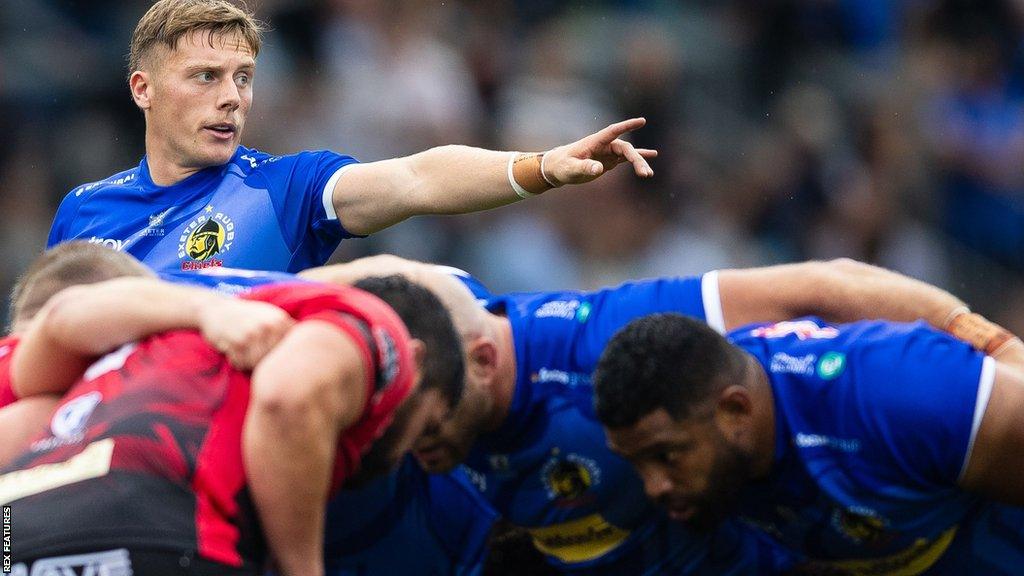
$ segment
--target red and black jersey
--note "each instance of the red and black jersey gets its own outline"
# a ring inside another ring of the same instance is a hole
[[[125,346],[95,363],[69,392],[50,420],[50,434],[40,439],[0,475],[0,502],[11,502],[16,559],[46,556],[73,551],[125,546],[140,549],[194,549],[207,559],[233,566],[259,565],[265,553],[257,515],[246,489],[241,444],[242,427],[249,399],[250,375],[235,369],[195,331],[174,331]],[[260,288],[246,297],[277,304],[298,320],[324,320],[351,335],[363,351],[369,393],[362,418],[340,437],[335,479],[338,483],[357,468],[359,459],[389,423],[396,408],[409,393],[413,379],[407,332],[395,313],[380,300],[355,288],[292,284]]]
[[[18,399],[15,395],[12,388],[12,362],[13,354],[18,342],[18,337],[12,335],[0,339],[0,409],[14,402]]]

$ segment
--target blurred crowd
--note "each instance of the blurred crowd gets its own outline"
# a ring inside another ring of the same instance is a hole
[[[249,5],[270,26],[255,78],[255,102],[242,143],[274,154],[326,147],[368,161],[409,154],[435,145],[457,143],[509,150],[539,150],[573,140],[616,120],[640,114],[649,121],[631,140],[659,152],[653,180],[641,181],[622,170],[579,189],[554,192],[508,208],[474,216],[417,218],[367,239],[344,241],[336,260],[384,251],[464,267],[495,290],[589,288],[642,276],[698,273],[709,269],[845,256],[885,265],[949,289],[1020,334],[1024,328],[1024,0],[250,0]],[[43,246],[55,206],[72,187],[136,165],[143,154],[143,122],[126,89],[125,55],[131,33],[149,0],[4,0],[0,7],[0,282],[4,289]]]

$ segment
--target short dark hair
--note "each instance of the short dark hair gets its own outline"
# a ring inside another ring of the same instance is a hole
[[[635,320],[616,333],[603,352],[594,375],[596,413],[601,422],[610,429],[632,426],[643,417],[661,407],[674,419],[680,420],[692,415],[694,407],[706,399],[731,377],[743,377],[744,359],[742,352],[703,322],[677,314],[655,314]]]
[[[375,295],[393,308],[405,325],[412,337],[423,341],[427,349],[423,364],[421,390],[438,389],[449,402],[449,406],[455,406],[463,396],[464,368],[462,345],[448,312],[441,302],[430,290],[398,274],[384,277],[369,277],[356,282],[354,286]]]
[[[10,297],[10,328],[18,321],[28,320],[35,316],[53,295],[70,286],[90,284],[125,276],[155,276],[151,270],[129,254],[84,241],[68,241],[45,252],[31,263],[15,284]]]

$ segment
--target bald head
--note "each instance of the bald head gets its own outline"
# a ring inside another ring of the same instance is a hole
[[[406,259],[391,255],[378,255],[358,259],[347,263],[321,267],[304,271],[299,275],[311,280],[334,283],[351,284],[363,278],[399,274],[427,288],[437,296],[449,311],[454,325],[464,343],[487,333],[486,311],[481,307],[467,287],[442,266]]]

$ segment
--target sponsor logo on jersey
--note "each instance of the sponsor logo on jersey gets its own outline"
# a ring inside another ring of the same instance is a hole
[[[101,552],[49,558],[33,562],[30,573],[26,564],[21,563],[14,565],[10,575],[15,576],[132,576],[133,572],[127,548]]]
[[[465,465],[461,465],[462,470],[464,471],[469,479],[473,484],[482,493],[487,491],[487,483],[485,475]]]
[[[576,386],[589,383],[589,376],[575,372],[569,372],[561,370],[544,368],[540,368],[537,372],[530,373],[530,381],[534,383],[543,382],[552,382],[569,386]]]
[[[528,529],[536,547],[542,552],[566,563],[585,562],[606,554],[624,542],[629,537],[629,532],[611,524],[599,514],[592,514],[581,518],[554,525]]]
[[[574,299],[567,301],[557,300],[547,302],[540,306],[534,314],[534,318],[559,318],[569,320],[574,320],[577,316],[577,311],[580,307],[579,300]],[[589,307],[587,314],[589,316]]]
[[[825,447],[844,452],[851,453],[858,452],[861,446],[859,440],[855,439],[845,439],[816,434],[797,433],[794,438],[795,445],[800,448],[812,448]]]
[[[557,507],[576,507],[587,503],[590,499],[583,498],[591,488],[599,484],[601,479],[601,472],[595,461],[577,454],[571,453],[562,458],[556,448],[553,457],[549,459],[542,468],[541,473],[547,496],[550,500],[555,501]]]
[[[223,261],[213,257],[229,251],[235,238],[235,225],[233,219],[221,212],[216,212],[212,206],[207,206],[203,213],[189,223],[185,228],[179,238],[178,255],[179,259],[186,259],[181,266],[181,270],[198,270],[210,267],[223,266]]]
[[[810,320],[803,320],[799,321],[786,321],[767,326],[760,327],[752,330],[751,335],[756,337],[771,338],[779,338],[791,335],[795,335],[799,340],[814,339],[828,339],[835,338],[839,333],[838,329],[831,327],[823,327]]]
[[[161,237],[165,236],[165,230],[162,226],[166,217],[175,207],[171,207],[160,212],[149,216],[147,228],[143,229],[139,236],[146,236]]]
[[[125,240],[101,238],[94,236],[88,239],[88,243],[93,244],[98,244],[116,251],[123,251],[125,244]]]
[[[838,352],[829,352],[822,355],[818,362],[816,370],[819,377],[825,380],[831,380],[837,378],[844,372],[846,364],[846,354]]]
[[[62,462],[43,464],[23,470],[14,471],[0,476],[0,504],[5,504],[29,496],[85,480],[102,477],[109,473],[114,449],[114,439],[108,438],[91,443],[81,452]]]
[[[841,574],[853,576],[917,576],[924,573],[938,561],[949,547],[957,532],[957,527],[953,526],[931,541],[921,537],[902,551],[882,557],[851,560],[842,560],[830,562],[825,561],[812,563],[808,568],[819,570],[823,574]],[[858,520],[854,520],[850,528],[851,532],[855,532],[871,537],[877,535],[872,521],[866,527]]]
[[[575,319],[580,323],[585,323],[589,317],[592,309],[592,305],[588,302],[583,302],[579,307],[576,312]]]
[[[771,357],[769,369],[772,373],[805,375],[809,376],[814,374],[817,356],[813,354],[809,354],[801,356],[793,356],[782,352],[778,352]]]
[[[88,192],[102,185],[112,185],[116,186],[125,184],[134,180],[136,176],[134,172],[120,178],[100,181],[84,185],[75,190],[75,197],[80,196],[84,193]]]

